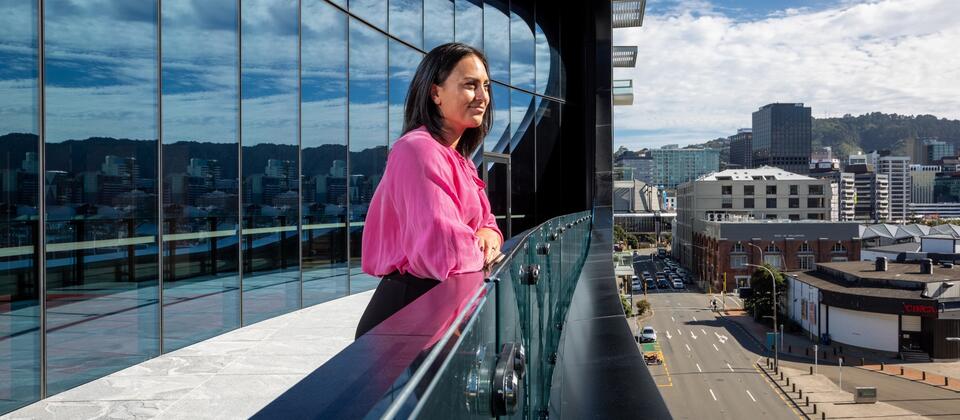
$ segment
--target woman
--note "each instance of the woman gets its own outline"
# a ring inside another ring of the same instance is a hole
[[[437,47],[428,53],[418,67],[409,89],[405,106],[404,134],[395,142],[389,154],[384,175],[373,196],[366,218],[362,241],[362,268],[365,273],[382,278],[358,325],[356,336],[362,335],[441,282],[453,275],[478,271],[498,257],[503,238],[490,209],[482,181],[469,157],[482,142],[492,123],[490,88],[486,59],[480,51],[461,43],[449,43]]]

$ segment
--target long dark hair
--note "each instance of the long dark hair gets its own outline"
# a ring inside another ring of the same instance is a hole
[[[403,133],[407,133],[423,125],[437,139],[443,139],[443,118],[437,106],[431,98],[433,85],[441,85],[460,61],[470,55],[474,55],[483,63],[485,71],[489,72],[487,60],[483,53],[475,48],[461,43],[446,43],[431,50],[420,63],[412,80],[408,91],[405,105]],[[457,146],[457,150],[463,157],[469,157],[482,142],[492,125],[493,98],[488,93],[489,99],[481,124],[475,128],[469,128],[464,131]]]

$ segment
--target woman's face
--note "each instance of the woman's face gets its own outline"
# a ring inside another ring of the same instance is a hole
[[[489,94],[490,82],[485,68],[482,61],[476,56],[471,54],[461,59],[444,82],[433,87],[433,100],[438,107],[444,119],[444,127],[458,132],[480,126],[490,98]]]

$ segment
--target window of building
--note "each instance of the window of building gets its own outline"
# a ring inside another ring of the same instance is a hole
[[[722,193],[724,195],[732,195],[732,186],[730,185],[725,185],[721,187]]]
[[[799,198],[789,198],[788,200],[788,204],[789,208],[798,208],[801,206],[799,205],[800,201]]]
[[[800,246],[798,252],[805,253],[812,252],[812,251],[808,243],[807,242],[803,242]]]
[[[766,253],[777,253],[781,252],[781,251],[776,244],[772,243],[766,247]]]
[[[750,287],[750,276],[742,275],[737,275],[739,276],[735,276],[736,283],[738,288],[749,287]]]
[[[747,261],[747,255],[743,254],[739,254],[735,255],[730,255],[730,267],[734,269],[740,269],[746,267]]]
[[[824,220],[824,215],[821,213],[808,213],[807,218],[809,220]]]
[[[797,195],[799,194],[798,189],[799,191],[799,186],[797,185],[790,185],[789,187],[790,195]]]
[[[812,270],[814,267],[815,260],[813,255],[800,255],[798,257],[799,265],[799,269],[804,270]]]
[[[732,199],[730,198],[722,198],[721,208],[726,209],[731,209],[732,207]]]
[[[746,195],[750,195],[750,196],[754,195],[755,187],[752,185],[745,185],[743,188],[743,194]]]
[[[773,209],[777,208],[777,199],[775,198],[767,198],[766,201],[766,208],[770,208]]]
[[[754,198],[744,198],[743,201],[743,208],[748,209],[752,209],[755,207]]]
[[[847,262],[849,258],[845,257],[832,257],[831,260],[831,262]]]
[[[810,208],[823,208],[824,206],[824,199],[822,198],[808,198],[807,201],[807,207]]]
[[[798,221],[800,220],[800,215],[798,214],[791,214],[788,216],[789,220]]]
[[[741,253],[745,252],[743,244],[739,242],[738,242],[733,245],[731,252],[737,253]]]
[[[845,253],[847,252],[846,248],[842,243],[838,242],[837,243],[833,245],[832,250],[833,253]]]
[[[777,186],[775,185],[767,185],[766,188],[766,194],[771,195],[776,195],[777,193]]]
[[[808,194],[811,195],[823,195],[823,185],[809,185],[808,188]]]
[[[766,214],[764,218],[768,220],[775,220],[778,218],[776,214]]]
[[[782,259],[780,254],[764,254],[764,263],[778,269],[782,268],[781,263]]]

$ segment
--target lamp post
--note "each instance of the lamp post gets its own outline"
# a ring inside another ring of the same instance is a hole
[[[773,321],[774,339],[775,363],[774,365],[776,373],[779,368],[779,346],[777,346],[778,332],[777,325],[777,302],[776,281],[776,277],[772,270],[762,265],[746,264],[748,266],[765,269],[771,276],[772,281]]]

